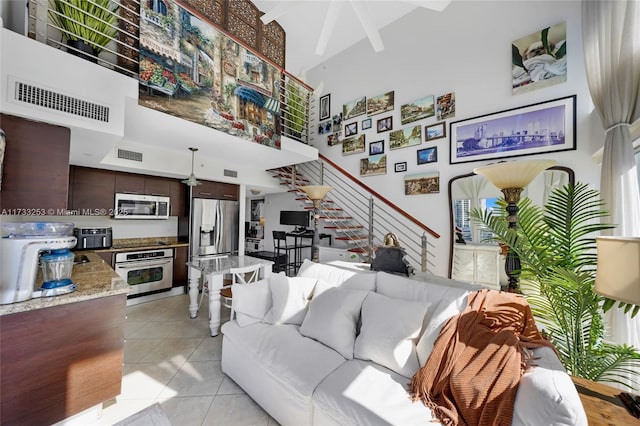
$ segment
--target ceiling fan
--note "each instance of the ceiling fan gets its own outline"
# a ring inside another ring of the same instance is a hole
[[[324,53],[332,32],[337,22],[344,4],[349,3],[353,9],[363,28],[375,52],[379,52],[385,49],[377,27],[375,26],[368,8],[365,5],[366,1],[358,0],[328,0],[329,5],[318,40],[315,53],[321,57]],[[270,10],[261,16],[261,20],[265,25],[277,19],[285,14],[293,11],[296,7],[313,0],[302,0],[294,2],[284,1],[279,3]],[[415,6],[430,9],[438,12],[442,11],[450,4],[452,0],[401,0],[402,2],[411,4]],[[379,0],[370,0],[369,3],[374,3],[379,2]]]

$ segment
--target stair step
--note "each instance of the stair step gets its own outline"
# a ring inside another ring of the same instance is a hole
[[[273,175],[272,177],[284,180],[289,182],[292,181],[292,175],[288,175],[280,173],[280,174]],[[311,181],[310,180],[302,176],[298,175],[296,175],[295,180],[298,182],[303,182],[308,183]]]
[[[332,225],[330,226],[326,226],[323,228],[328,229],[332,229],[336,231],[337,232],[345,232],[351,230],[357,229],[361,229],[364,227],[361,225]]]
[[[344,211],[342,208],[336,207],[320,207],[320,211]],[[312,206],[304,206],[303,209],[308,210],[312,210],[315,208]]]
[[[325,216],[321,215],[319,218],[329,222],[339,222],[348,221],[353,219],[354,218],[349,216],[337,217],[333,217]]]
[[[353,247],[355,248],[351,248],[347,249],[348,252],[359,253],[363,254],[367,254],[368,252],[367,248],[365,247]]]
[[[342,236],[333,238],[336,240],[345,241],[358,241],[367,240],[368,238],[368,236],[362,235],[355,235],[353,236]]]

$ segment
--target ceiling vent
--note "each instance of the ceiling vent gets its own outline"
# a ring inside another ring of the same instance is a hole
[[[14,99],[17,101],[69,114],[103,122],[108,123],[110,109],[106,106],[90,102],[29,84],[15,80],[15,84]]]
[[[141,162],[143,161],[143,154],[139,152],[131,151],[130,150],[118,149],[117,152],[117,158],[122,159]]]
[[[237,171],[230,170],[224,169],[224,176],[228,177],[232,177],[236,178],[237,176]]]

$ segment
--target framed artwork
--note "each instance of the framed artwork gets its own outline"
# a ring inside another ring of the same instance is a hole
[[[450,123],[450,164],[496,159],[571,150],[576,150],[576,118],[575,114],[576,104],[576,95],[566,97],[467,119]]]
[[[348,155],[365,152],[365,136],[366,135],[362,134],[358,136],[354,136],[344,139],[342,145],[342,155]]]
[[[320,96],[319,105],[319,120],[324,120],[329,119],[331,115],[330,112],[330,94],[328,94],[321,97]]]
[[[405,175],[404,179],[405,195],[413,195],[426,194],[439,193],[439,172],[430,172],[418,174]]]
[[[330,133],[332,129],[332,124],[330,120],[328,120],[318,124],[318,134],[323,134]]]
[[[361,129],[364,130],[370,129],[372,126],[372,119],[370,118],[363,120],[361,124]]]
[[[437,153],[437,147],[431,147],[423,149],[417,151],[417,163],[418,165],[430,163],[437,162],[438,158]]]
[[[362,115],[366,113],[366,97],[362,97],[350,102],[343,105],[343,120],[348,120],[357,116]]]
[[[328,146],[333,146],[338,144],[342,142],[341,135],[343,134],[340,132],[336,132],[327,136],[327,140]]]
[[[384,153],[384,140],[379,140],[381,141],[370,142],[369,147],[369,155],[373,155],[380,154]]]
[[[437,119],[442,121],[446,119],[455,117],[455,93],[448,93],[437,98]]]
[[[526,36],[512,42],[512,94],[519,94],[565,82],[567,78],[566,31],[566,21]]]
[[[260,199],[252,199],[251,202],[251,208],[250,219],[255,222],[259,221],[261,216],[264,203],[264,199],[262,198]]]
[[[336,133],[337,132],[341,132],[342,130],[343,113],[340,113],[335,115],[332,118],[332,132]]]
[[[405,128],[400,130],[394,131],[390,133],[389,149],[391,150],[398,149],[421,144],[422,140],[421,126],[417,124],[417,126]]]
[[[393,126],[392,122],[393,124],[392,116],[391,116],[377,120],[377,133],[379,133],[387,131],[392,130]]]
[[[401,124],[403,125],[426,118],[434,116],[435,114],[434,96],[430,95],[416,100],[408,104],[402,105],[400,109],[401,119]]]
[[[354,135],[358,133],[357,122],[353,122],[353,123],[346,124],[345,127],[344,132],[346,137]]]
[[[399,162],[394,164],[394,172],[396,173],[401,172],[405,172],[407,169],[407,162]]]
[[[425,141],[429,141],[446,137],[446,122],[441,122],[425,126]]]
[[[360,160],[360,176],[370,176],[375,175],[386,174],[386,155],[381,154],[368,157]]]
[[[394,91],[390,91],[390,92],[367,99],[367,115],[370,116],[375,115],[389,111],[394,110]]]

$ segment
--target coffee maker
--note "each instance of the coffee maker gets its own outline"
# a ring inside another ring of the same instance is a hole
[[[8,226],[14,224],[3,224],[3,228],[9,231],[10,235],[0,240],[0,304],[6,304],[20,302],[34,297],[53,296],[67,293],[75,290],[75,286],[70,282],[70,278],[73,261],[73,255],[67,252],[76,245],[77,240],[75,236],[58,234],[67,234],[73,230],[73,223],[70,229],[60,227],[61,224],[43,228],[40,222],[37,227],[28,228],[24,222],[19,229]],[[47,281],[39,291],[34,288],[41,254],[48,255],[49,259],[43,259],[43,275]],[[43,235],[34,235],[34,229],[38,229]]]

